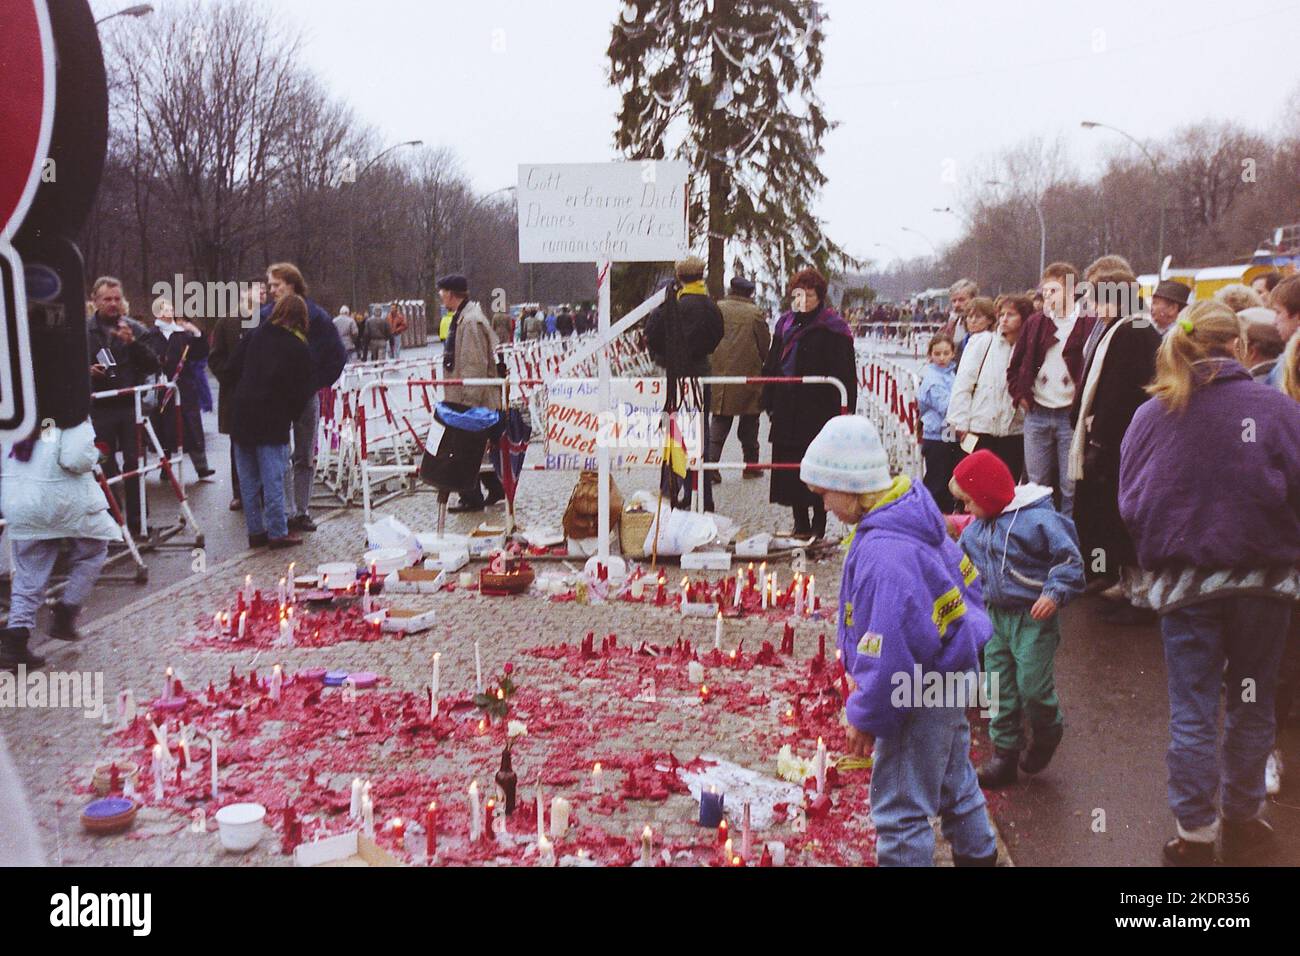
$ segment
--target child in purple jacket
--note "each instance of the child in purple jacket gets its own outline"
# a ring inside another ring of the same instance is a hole
[[[848,415],[832,418],[810,444],[801,463],[800,477],[842,521],[855,526],[842,576],[838,641],[841,658],[855,685],[846,703],[849,751],[858,756],[874,750],[870,792],[871,814],[877,833],[877,861],[880,866],[928,866],[933,864],[934,838],[929,819],[938,815],[958,866],[995,866],[996,844],[970,757],[970,734],[965,710],[978,699],[978,652],[992,632],[983,609],[974,567],[947,534],[944,520],[930,493],[904,476],[891,477],[888,460],[875,426],[863,417]]]

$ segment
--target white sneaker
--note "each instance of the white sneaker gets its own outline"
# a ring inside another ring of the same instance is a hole
[[[1267,795],[1274,796],[1280,793],[1283,765],[1280,750],[1274,750],[1268,757],[1265,770],[1265,786]]]

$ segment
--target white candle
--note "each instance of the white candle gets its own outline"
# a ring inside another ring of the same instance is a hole
[[[758,580],[758,584],[760,591],[766,590],[767,580],[767,564],[765,561],[760,564]]]
[[[270,697],[273,702],[279,702],[281,698],[281,693],[283,681],[283,675],[281,665],[274,664],[270,681]]]
[[[776,600],[779,595],[778,571],[774,569],[771,574],[769,580],[771,588],[771,599],[770,603],[775,606]]]
[[[552,840],[561,840],[566,836],[569,825],[571,806],[570,802],[562,797],[557,797],[552,800],[550,814],[550,834]]]
[[[827,762],[827,752],[823,738],[819,737],[818,741],[814,767],[816,782],[817,794],[821,795],[824,790]]]
[[[251,574],[247,574],[245,578],[243,591],[244,597],[245,606],[251,606],[253,598],[253,587]]]
[[[374,836],[373,802],[368,796],[364,796],[362,800],[362,821],[365,834],[370,837]]]
[[[215,801],[218,797],[219,788],[218,765],[218,742],[216,737],[210,734],[209,736],[210,752],[210,772],[211,780],[210,784],[211,794],[211,798]]]
[[[372,610],[372,605],[370,591],[370,580],[368,579],[364,582],[363,595],[363,601],[362,606],[363,614],[370,614]]]
[[[795,578],[794,599],[794,607],[793,612],[795,617],[799,617],[803,615],[804,607],[804,594],[801,576],[797,574]]]
[[[601,795],[604,791],[604,777],[602,768],[600,763],[596,762],[594,765],[591,778],[593,792]]]
[[[638,578],[631,583],[631,595],[635,600],[640,600],[644,597],[645,583],[643,578]]]
[[[293,608],[289,607],[286,611],[286,618],[288,626],[288,644],[293,645],[296,640],[296,622]]]
[[[556,858],[552,842],[543,836],[539,838],[538,847],[538,866],[543,867],[554,867],[556,864]]]
[[[440,668],[440,652],[435,652],[433,656],[433,669],[431,691],[431,719],[437,719],[439,712]]]
[[[809,575],[808,581],[806,602],[805,605],[805,613],[811,615],[816,608],[815,575]]]
[[[703,683],[705,672],[703,665],[698,661],[690,661],[688,664],[688,681],[693,685],[697,685]]]
[[[765,610],[768,608],[770,592],[771,592],[770,583],[765,582],[761,589],[761,610]]]
[[[155,800],[160,802],[164,799],[163,782],[163,775],[164,771],[163,764],[163,748],[161,744],[155,744],[153,750],[154,790],[154,796]]]
[[[286,576],[288,584],[288,603],[292,604],[296,603],[295,574],[296,562],[291,562],[288,567]]]
[[[363,786],[360,778],[354,777],[351,790],[351,799],[349,813],[350,819],[358,819],[360,815]]]
[[[280,642],[286,645],[289,641],[289,626],[287,614],[281,609],[279,620],[279,628]]]
[[[716,615],[714,641],[714,646],[715,650],[721,650],[722,635],[723,627],[723,616],[720,610]]]
[[[287,603],[287,598],[286,577],[281,577],[278,582],[277,589],[277,603],[283,608]]]
[[[237,633],[237,638],[240,640],[244,640],[246,629],[247,612],[244,611],[239,614]]]
[[[684,577],[681,584],[682,592],[681,602],[683,610],[688,602],[689,585],[689,581],[688,577]]]
[[[173,668],[169,666],[165,671],[165,686],[164,699],[170,699],[174,697],[175,683]]]
[[[213,625],[219,636],[223,632],[223,621],[222,612],[217,612],[214,614]]]
[[[476,841],[481,838],[481,832],[482,822],[477,781],[471,781],[468,793],[470,818],[469,825],[470,841]]]
[[[738,568],[736,578],[736,585],[733,597],[733,607],[739,607],[741,602],[741,594],[743,587],[743,573],[742,569]]]
[[[641,866],[646,867],[653,866],[651,858],[652,845],[653,835],[651,827],[647,824],[644,828],[642,834]]]
[[[482,694],[484,689],[482,677],[481,657],[479,640],[476,637],[474,646],[476,681],[476,693]]]

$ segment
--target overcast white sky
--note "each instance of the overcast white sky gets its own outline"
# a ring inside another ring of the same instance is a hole
[[[1270,130],[1300,74],[1294,39],[1300,35],[1300,1],[1279,0],[1239,3],[1208,0],[824,0],[829,20],[820,90],[828,115],[841,125],[826,138],[823,168],[830,181],[817,206],[832,236],[858,256],[873,257],[911,256],[928,252],[926,240],[901,228],[917,229],[939,245],[958,234],[960,222],[931,208],[961,205],[961,174],[982,157],[1029,136],[1066,134],[1074,162],[1086,171],[1105,151],[1126,147],[1115,133],[1079,129],[1082,118],[1106,122],[1153,141],[1181,125],[1209,118],[1234,119],[1253,129]],[[304,26],[306,62],[362,117],[395,141],[416,138],[454,146],[480,191],[513,184],[519,162],[590,162],[616,158],[611,146],[617,97],[604,79],[610,26],[621,5],[612,0],[260,0]],[[958,184],[943,181],[944,160],[955,162]],[[101,15],[119,4],[94,0]]]

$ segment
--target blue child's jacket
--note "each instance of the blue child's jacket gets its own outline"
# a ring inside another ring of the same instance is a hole
[[[982,605],[976,569],[947,534],[944,520],[930,493],[901,476],[885,499],[861,519],[848,552],[841,583],[838,642],[844,665],[857,686],[846,703],[847,718],[854,727],[876,736],[887,736],[898,731],[913,696],[893,694],[899,680],[913,681],[916,664],[924,673],[973,674],[978,668],[978,651],[991,636],[991,625]],[[896,706],[895,696],[906,697],[906,702]]]
[[[1040,596],[1046,595],[1062,606],[1082,592],[1085,585],[1083,563],[1074,522],[1053,509],[1051,499],[1052,489],[1037,484],[1018,485],[1013,502],[996,518],[973,520],[961,535],[960,545],[980,572],[986,606],[1010,610],[1028,610]]]
[[[929,440],[956,441],[951,427],[946,425],[946,418],[957,367],[955,361],[942,367],[931,362],[926,364],[917,393],[917,402],[923,428],[922,439]]]

